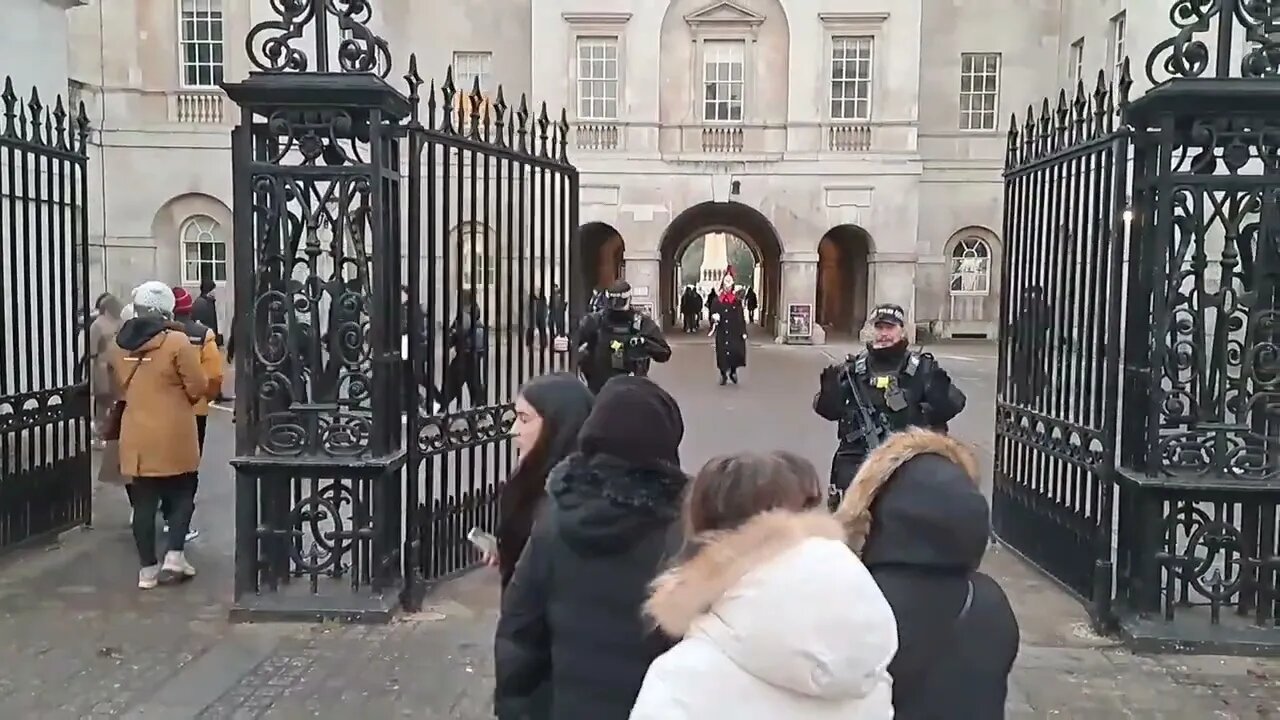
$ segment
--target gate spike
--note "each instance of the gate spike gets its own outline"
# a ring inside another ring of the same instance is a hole
[[[1070,116],[1070,108],[1065,89],[1060,88],[1055,113],[1055,141],[1058,148],[1066,147],[1067,143],[1070,124],[1069,120]]]
[[[1091,123],[1092,129],[1091,136],[1096,137],[1105,132],[1105,118],[1107,114],[1106,108],[1109,94],[1109,87],[1104,72],[1100,70],[1098,74],[1098,81],[1093,93],[1092,99],[1093,115]]]
[[[439,131],[446,134],[456,134],[453,122],[452,113],[457,89],[454,83],[452,66],[448,65],[446,72],[445,79],[440,87],[443,115]]]
[[[530,115],[528,107],[527,96],[525,93],[521,93],[520,102],[516,113],[518,144],[518,151],[525,154],[531,154],[529,149],[528,136],[529,130],[528,126]]]
[[[570,125],[567,114],[567,108],[562,107],[560,120],[559,123],[561,131],[560,135],[559,156],[559,161],[568,164],[567,148]]]
[[[56,99],[55,107],[52,116],[54,120],[54,140],[57,147],[62,150],[68,150],[67,131],[67,114],[61,94]]]
[[[28,103],[28,108],[30,112],[31,130],[30,141],[37,144],[44,144],[44,139],[41,132],[42,120],[42,115],[44,107],[39,98],[39,93],[38,88],[33,87],[31,97]]]
[[[3,131],[3,135],[7,137],[12,137],[16,136],[15,120],[17,114],[16,109],[18,98],[14,90],[11,77],[6,76],[3,92],[0,92],[0,99],[3,103],[3,113],[5,121]]]
[[[429,128],[435,128],[436,116],[438,107],[437,96],[437,90],[433,79],[429,81],[429,88],[426,96],[427,116],[425,126]]]
[[[1122,63],[1120,75],[1118,82],[1119,97],[1116,102],[1122,112],[1128,106],[1130,99],[1129,95],[1133,82],[1131,74],[1129,58],[1126,57]]]
[[[1032,159],[1036,140],[1036,126],[1034,105],[1028,104],[1022,136],[1022,160],[1025,162]]]
[[[494,104],[495,130],[495,142],[500,147],[510,147],[507,136],[508,128],[506,117],[508,107],[504,97],[503,85],[498,85]]]
[[[481,107],[484,102],[484,97],[481,91],[479,79],[479,74],[473,78],[473,85],[468,100],[469,107],[470,129],[469,136],[472,139],[479,140],[483,139],[481,135],[481,119],[482,109]]]
[[[82,155],[87,154],[87,145],[91,127],[90,120],[87,114],[85,103],[82,100],[78,105],[78,111],[76,121],[77,143],[76,152]]]
[[[1076,142],[1083,140],[1086,136],[1086,123],[1088,116],[1088,102],[1082,80],[1077,82],[1076,94],[1073,104],[1073,137]]]
[[[1017,165],[1017,160],[1019,145],[1018,122],[1017,123],[1016,113],[1011,113],[1009,128],[1007,135],[1007,142],[1005,163],[1006,169],[1011,169]]]
[[[411,107],[411,112],[410,116],[412,125],[420,127],[420,105],[421,101],[420,88],[424,83],[418,69],[416,53],[412,53],[409,59],[408,70],[403,77],[409,89],[409,99]]]
[[[548,133],[550,122],[546,103],[544,100],[540,106],[539,116],[537,121],[539,138],[539,155],[545,158],[550,156],[548,146]]]
[[[1048,152],[1052,138],[1052,131],[1053,127],[1052,114],[1050,107],[1049,98],[1043,98],[1038,130],[1037,145],[1038,156],[1042,156]]]

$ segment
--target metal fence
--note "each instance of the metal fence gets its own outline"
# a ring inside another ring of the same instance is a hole
[[[1224,0],[1191,13],[1171,13],[1177,33],[1153,47],[1144,66],[1153,89],[1129,100],[1127,60],[1113,109],[1101,81],[1092,98],[1065,99],[1011,131],[1006,177],[1006,268],[996,437],[994,522],[1000,537],[1086,601],[1097,624],[1143,649],[1278,654],[1280,650],[1280,312],[1280,49],[1271,4]]]
[[[415,59],[410,58],[405,94],[389,85],[390,51],[368,28],[369,7],[300,4],[278,7],[277,18],[250,31],[250,58],[260,70],[226,89],[242,113],[234,135],[236,324],[237,364],[237,572],[233,618],[330,617],[375,621],[389,617],[397,605],[416,607],[431,582],[476,564],[477,555],[465,538],[472,526],[494,530],[497,494],[514,463],[510,439],[516,391],[531,376],[569,367],[569,356],[553,351],[551,337],[568,332],[581,302],[570,239],[577,224],[577,173],[565,157],[568,123],[522,97],[510,108],[501,88],[493,98],[454,87],[452,71],[424,91]]]
[[[88,307],[87,272],[88,237],[86,164],[89,123],[83,104],[69,112],[61,96],[50,106],[44,105],[35,89],[25,101],[16,94],[11,78],[6,78],[0,97],[0,391],[0,554],[28,541],[39,540],[90,520],[90,410],[88,378],[82,369],[87,345],[81,318]]]

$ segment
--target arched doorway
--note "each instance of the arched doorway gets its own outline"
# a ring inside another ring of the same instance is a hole
[[[750,252],[755,266],[754,284],[759,300],[756,324],[772,332],[776,331],[781,284],[781,241],[771,222],[754,208],[735,202],[705,202],[687,209],[676,216],[663,234],[660,253],[660,286],[661,318],[669,325],[675,325],[678,311],[680,261],[694,241],[711,233],[721,233],[740,240]]]
[[[868,257],[871,250],[872,240],[866,231],[856,225],[846,224],[831,228],[819,242],[818,251],[819,259],[815,303],[815,319],[829,334],[844,335],[858,333],[866,320],[868,309],[867,304],[869,284]]]
[[[763,284],[762,259],[747,241],[731,232],[723,230],[714,230],[696,237],[682,249],[681,254],[675,258],[675,276],[672,282],[672,296],[664,302],[665,307],[678,308],[685,288],[693,286],[701,299],[705,299],[710,292],[718,292],[726,273],[731,271],[736,284],[753,290],[757,299],[761,297]],[[758,308],[754,316],[748,313],[748,321],[758,325],[764,322]],[[672,323],[678,323],[678,319],[672,319]]]
[[[581,244],[582,260],[580,281],[586,289],[583,297],[588,297],[593,289],[604,288],[625,275],[624,261],[625,243],[619,232],[610,225],[600,222],[592,222],[582,226],[579,231],[579,240]]]
[[[996,336],[997,319],[999,315],[998,240],[992,231],[980,227],[967,227],[954,234],[943,247],[948,264],[948,303],[944,335],[955,338],[990,338]]]

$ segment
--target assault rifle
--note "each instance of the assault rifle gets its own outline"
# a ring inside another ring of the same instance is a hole
[[[858,426],[852,433],[841,438],[846,441],[862,441],[868,454],[885,441],[890,433],[890,425],[883,412],[870,401],[861,383],[857,382],[850,372],[847,363],[843,371],[843,376],[849,387]]]

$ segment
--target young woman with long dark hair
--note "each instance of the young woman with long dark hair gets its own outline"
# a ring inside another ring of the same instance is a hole
[[[593,397],[584,384],[573,375],[566,372],[535,377],[523,386],[515,401],[516,419],[512,430],[519,457],[517,466],[499,496],[498,557],[485,559],[499,568],[503,589],[507,586],[514,572],[516,563],[529,537],[534,519],[546,493],[546,479],[552,468],[577,449],[577,435],[591,411]]]

